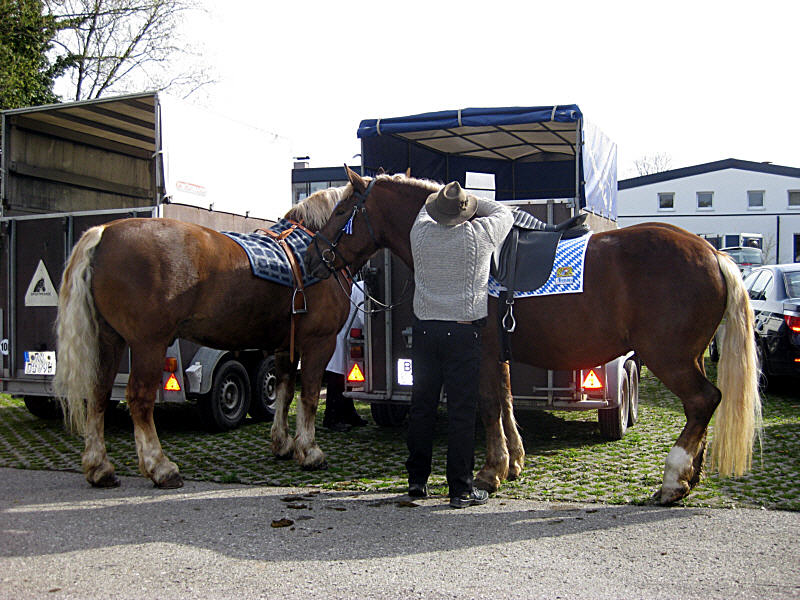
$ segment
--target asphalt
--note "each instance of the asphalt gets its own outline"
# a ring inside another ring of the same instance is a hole
[[[120,488],[105,490],[91,489],[79,473],[0,468],[0,599],[35,598],[298,598],[444,598],[685,599],[800,598],[800,513],[787,511],[566,504],[494,498],[483,506],[453,511],[442,496],[416,501],[395,494],[327,491],[316,488],[283,488],[188,481],[180,490],[157,490],[143,477],[123,477]]]

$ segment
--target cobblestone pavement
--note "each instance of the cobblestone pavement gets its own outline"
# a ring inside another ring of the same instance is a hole
[[[527,453],[525,470],[519,480],[504,484],[499,496],[536,500],[633,504],[645,504],[661,482],[664,460],[685,422],[680,402],[655,379],[644,372],[640,394],[640,420],[621,441],[607,442],[600,437],[595,412],[558,412],[526,411],[518,414]],[[405,428],[383,428],[372,424],[366,403],[357,407],[371,425],[341,433],[326,431],[318,417],[317,440],[328,456],[328,470],[304,472],[292,461],[281,461],[271,457],[268,440],[270,424],[247,421],[244,426],[232,432],[213,434],[203,431],[191,405],[156,409],[156,423],[165,452],[178,464],[184,477],[190,480],[282,486],[310,486],[331,490],[404,492],[405,486]],[[762,448],[756,450],[753,473],[739,479],[725,480],[707,473],[684,504],[688,506],[747,507],[800,510],[800,397],[789,388],[785,393],[769,393],[764,400],[765,425]],[[60,421],[41,420],[28,413],[21,400],[0,395],[0,467],[70,471],[79,471],[82,440],[66,433]],[[112,423],[107,424],[106,439],[110,457],[120,475],[138,475],[132,427],[126,413],[119,409]],[[438,420],[432,487],[435,492],[443,494],[446,450],[445,418]],[[484,451],[482,431],[478,431],[477,465],[482,464]]]

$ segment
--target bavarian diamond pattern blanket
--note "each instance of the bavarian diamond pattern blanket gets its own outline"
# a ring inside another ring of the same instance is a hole
[[[284,250],[277,241],[262,233],[256,233],[244,234],[236,232],[222,232],[240,245],[246,252],[255,276],[270,281],[288,286],[294,286],[291,266]],[[302,272],[304,287],[311,285],[321,280],[309,276],[306,271],[304,261],[306,251],[312,240],[312,236],[301,228],[297,228],[285,238],[293,252]],[[294,224],[286,219],[282,219],[269,230],[280,233],[288,229]]]
[[[514,291],[514,298],[569,293],[578,293],[583,291],[584,262],[586,250],[591,233],[581,237],[559,241],[557,248],[554,262],[550,276],[543,286],[536,290],[522,291]],[[489,296],[498,297],[501,291],[506,291],[491,275],[489,281]]]

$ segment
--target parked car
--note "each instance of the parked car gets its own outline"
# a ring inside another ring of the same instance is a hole
[[[731,247],[721,248],[720,250],[728,254],[736,263],[742,273],[743,277],[747,276],[753,268],[762,266],[764,262],[763,257],[763,253],[758,247],[747,247],[740,246],[736,247]]]
[[[756,267],[744,280],[754,310],[755,320],[755,332],[762,374],[765,384],[777,377],[791,377],[800,378],[800,263]]]

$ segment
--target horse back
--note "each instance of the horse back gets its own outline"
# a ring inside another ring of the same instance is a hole
[[[514,357],[530,364],[556,369],[585,367],[603,363],[629,351],[680,343],[688,340],[701,351],[709,341],[724,313],[726,290],[713,247],[704,240],[680,228],[665,224],[644,224],[593,234],[587,246],[583,292],[516,299],[514,308],[518,326],[511,338]],[[504,309],[493,303],[490,314]]]

